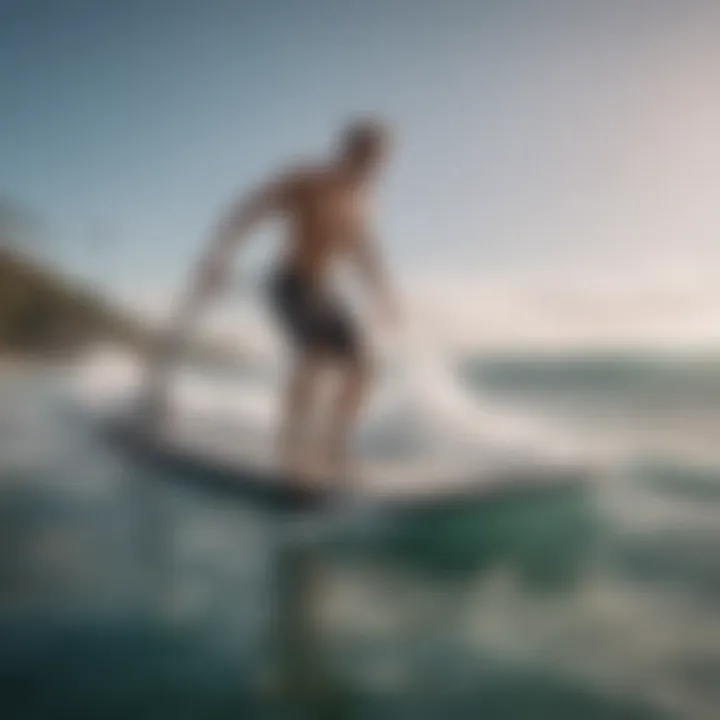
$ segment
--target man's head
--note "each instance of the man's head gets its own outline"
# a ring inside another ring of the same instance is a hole
[[[354,123],[346,128],[342,136],[340,152],[342,165],[354,176],[360,179],[364,179],[374,174],[383,163],[387,155],[389,147],[389,132],[379,122],[366,120]]]

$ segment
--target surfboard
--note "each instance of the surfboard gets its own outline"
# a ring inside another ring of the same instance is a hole
[[[104,439],[130,459],[149,464],[159,470],[158,477],[235,500],[249,502],[271,511],[289,510],[351,502],[389,510],[407,510],[483,501],[493,498],[527,497],[587,485],[594,475],[594,469],[587,463],[539,463],[507,458],[457,462],[453,459],[366,458],[344,477],[319,478],[313,483],[300,485],[287,476],[276,461],[271,435],[249,425],[225,424],[221,422],[169,422],[153,429],[142,426],[131,413],[105,414],[95,423]]]

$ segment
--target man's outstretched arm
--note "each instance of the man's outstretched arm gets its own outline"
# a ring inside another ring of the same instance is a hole
[[[201,300],[218,288],[224,280],[234,252],[242,241],[246,239],[257,224],[272,215],[285,209],[291,194],[293,182],[289,177],[284,177],[262,187],[235,203],[220,219],[196,266],[191,295],[195,300]]]
[[[190,286],[181,299],[168,328],[157,337],[148,359],[145,387],[141,397],[141,410],[152,420],[160,420],[165,413],[168,404],[167,371],[181,352],[186,338],[205,303],[222,282],[237,244],[244,239],[255,225],[270,215],[285,208],[291,191],[291,182],[284,178],[258,190],[237,202],[219,222],[208,244],[204,249],[199,261],[193,268]]]

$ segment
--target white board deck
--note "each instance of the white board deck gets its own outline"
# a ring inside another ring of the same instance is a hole
[[[523,494],[582,485],[594,475],[591,464],[528,461],[520,458],[478,458],[472,461],[421,457],[416,459],[367,457],[356,462],[356,469],[346,477],[319,477],[313,482],[312,493],[320,498],[341,493],[375,504],[388,505],[432,505],[465,499],[478,500],[489,496]],[[101,424],[108,436],[121,443],[127,451],[172,470],[164,476],[180,483],[190,480],[194,485],[250,498],[269,505],[282,504],[291,495],[292,483],[277,462],[271,435],[248,426],[219,422],[179,419],[153,431],[143,430],[130,417],[117,415],[105,418]]]

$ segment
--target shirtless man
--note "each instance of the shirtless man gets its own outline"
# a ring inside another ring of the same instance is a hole
[[[341,258],[352,260],[367,280],[384,315],[392,319],[394,310],[377,251],[367,225],[369,191],[388,151],[385,131],[372,121],[353,125],[345,131],[336,157],[325,166],[292,170],[238,202],[222,220],[200,265],[190,297],[193,306],[211,294],[223,281],[232,252],[259,222],[278,213],[286,218],[289,232],[282,256],[269,282],[271,304],[295,351],[294,365],[287,392],[280,436],[281,459],[292,477],[342,470],[347,460],[348,440],[370,380],[369,363],[360,330],[347,308],[330,291],[331,270]],[[329,369],[340,373],[340,385],[328,416],[321,445],[310,452],[305,434],[320,385]]]

